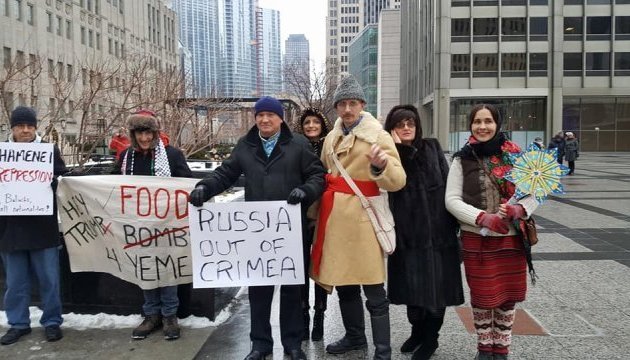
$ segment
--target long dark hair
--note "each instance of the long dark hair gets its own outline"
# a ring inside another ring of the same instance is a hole
[[[415,124],[415,137],[413,143],[416,146],[421,144],[423,135],[422,130],[420,118],[418,111],[416,107],[412,105],[397,105],[392,108],[389,112],[386,118],[384,126],[384,130],[389,133],[395,128],[398,123],[404,120],[409,119],[413,120]]]

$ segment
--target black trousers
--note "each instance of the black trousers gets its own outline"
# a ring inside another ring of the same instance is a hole
[[[252,343],[252,350],[258,350],[262,352],[271,352],[273,349],[273,341],[270,320],[274,286],[249,286],[250,315],[251,323],[250,339]],[[304,329],[302,315],[300,285],[284,285],[280,287],[280,325],[281,341],[285,350],[288,351],[300,348]]]
[[[302,296],[302,306],[303,312],[307,312],[310,308],[310,280],[309,275],[311,247],[311,241],[303,241],[303,250],[305,274],[305,284],[301,286]],[[315,295],[315,302],[313,308],[319,311],[325,311],[327,308],[327,297],[328,295],[325,289],[315,283],[314,285]],[[306,239],[312,239],[314,234],[314,227],[310,227],[307,231]]]
[[[573,174],[575,170],[575,161],[568,161],[569,168],[570,170],[569,174]]]
[[[389,305],[390,303],[386,295],[384,284],[377,284],[373,285],[358,285],[336,286],[337,291],[340,302],[351,302],[357,304],[356,306],[362,306],[361,301],[361,296],[360,291],[362,287],[367,299],[365,305],[372,317],[373,316],[379,316],[387,314],[389,311]]]

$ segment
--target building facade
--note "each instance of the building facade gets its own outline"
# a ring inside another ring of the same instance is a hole
[[[256,43],[257,35],[257,21],[261,22],[262,18],[257,19],[254,0],[210,0],[218,2],[219,16],[214,20],[218,22],[220,36],[219,47],[220,65],[219,86],[221,95],[227,97],[245,97],[257,95],[257,46],[263,47]],[[258,30],[262,30],[261,24]]]
[[[121,106],[120,102],[124,98],[126,85],[132,81],[124,77],[119,67],[123,62],[127,66],[147,66],[155,73],[170,73],[177,72],[179,60],[177,38],[177,20],[174,12],[161,1],[153,0],[126,1],[116,0],[74,0],[10,1],[0,1],[0,42],[3,48],[2,55],[3,66],[0,70],[3,86],[1,99],[4,110],[0,113],[1,135],[5,139],[10,110],[19,105],[31,106],[35,108],[42,123],[39,128],[53,126],[61,132],[61,137],[71,143],[76,142],[83,118],[96,119],[99,132],[103,131],[112,120],[107,115]],[[106,88],[104,92],[111,96],[100,96],[88,102],[81,98],[97,84]]]
[[[387,114],[392,107],[400,104],[400,41],[401,35],[400,18],[401,14],[399,9],[386,9],[381,11],[380,19],[378,27],[378,46],[377,91],[377,109],[375,115],[384,120]]]
[[[349,67],[349,71],[358,81],[362,87],[366,97],[367,104],[365,110],[377,117],[377,82],[378,60],[378,24],[369,24],[353,39],[349,45],[349,54],[350,58]]]
[[[262,84],[260,85],[261,91],[260,95],[271,96],[279,96],[282,91],[282,62],[280,32],[280,13],[278,10],[266,9],[262,9],[263,13],[263,32],[262,36],[263,56],[263,60],[257,64],[262,74],[261,80]]]
[[[288,75],[301,79],[305,84],[310,84],[310,47],[308,39],[306,38],[304,34],[290,34],[285,43],[284,68],[286,72],[292,72]],[[284,84],[285,91],[289,94],[296,94],[300,90],[290,83],[286,82]]]
[[[469,135],[466,116],[472,105],[480,101],[498,105],[503,118],[503,130],[520,145],[526,145],[539,135],[547,140],[559,130],[576,133],[583,151],[630,151],[630,7],[627,0],[502,0],[494,1],[458,0],[435,2],[410,0],[401,2],[402,45],[401,64],[401,101],[417,104],[425,120],[425,133],[438,137],[445,147],[453,151],[461,147]]]

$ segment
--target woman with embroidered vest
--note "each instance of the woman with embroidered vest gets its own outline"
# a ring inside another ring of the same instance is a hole
[[[525,301],[528,255],[523,244],[523,239],[512,224],[516,220],[529,217],[539,204],[531,197],[508,203],[515,191],[514,185],[502,178],[512,167],[509,154],[521,152],[519,147],[507,139],[501,131],[501,118],[496,108],[487,104],[481,104],[472,108],[469,117],[469,125],[472,135],[465,146],[455,154],[448,177],[445,197],[447,209],[460,221],[463,258],[467,282],[469,286],[474,324],[477,334],[477,360],[508,359],[512,328],[515,314],[515,303]]]
[[[333,128],[324,141],[321,158],[328,173],[326,177],[326,189],[320,201],[318,220],[312,253],[311,276],[317,283],[328,289],[336,287],[344,326],[346,333],[342,338],[326,347],[328,353],[341,354],[354,350],[367,348],[361,287],[367,299],[366,306],[370,313],[373,339],[375,347],[374,359],[391,359],[389,305],[384,286],[385,278],[385,264],[382,251],[367,213],[363,208],[359,199],[344,179],[336,163],[336,157],[365,197],[380,196],[379,188],[388,191],[397,191],[405,185],[406,176],[391,136],[370,113],[363,111],[366,103],[364,92],[354,77],[346,75],[341,80],[334,94],[334,104],[338,117]]]
[[[296,132],[303,134],[309,141],[311,147],[317,156],[320,157],[323,144],[325,138],[328,133],[330,126],[327,119],[319,109],[315,108],[307,108],[302,113],[300,117]],[[308,232],[305,236],[304,247],[305,283],[302,287],[302,303],[304,323],[304,329],[303,340],[309,340],[310,311],[309,298],[310,286],[309,282],[308,271],[310,264],[310,257],[313,234],[315,223],[311,219],[308,228]],[[315,301],[314,305],[315,313],[313,319],[313,328],[310,336],[313,341],[319,341],[323,339],[324,323],[324,316],[327,306],[327,291],[315,283],[314,287],[315,293]]]
[[[122,152],[113,169],[112,174],[170,177],[192,177],[192,172],[188,166],[184,155],[182,151],[168,144],[168,137],[161,136],[155,113],[149,110],[141,110],[127,117],[128,127],[130,134],[131,146]],[[137,340],[144,339],[151,333],[163,326],[164,339],[173,340],[180,337],[180,329],[177,322],[177,312],[179,304],[178,286],[166,286],[150,290],[143,290],[144,300],[143,308],[144,320],[132,333],[132,338]]]
[[[407,317],[412,326],[411,335],[402,345],[401,353],[413,352],[412,360],[429,359],[438,347],[439,332],[443,323],[446,307],[464,303],[460,265],[460,252],[457,231],[458,225],[456,220],[446,209],[444,200],[446,181],[449,169],[445,156],[437,139],[423,138],[419,114],[413,105],[398,105],[391,109],[386,118],[384,129],[391,133],[396,145],[407,179],[405,187],[398,191],[389,193],[389,200],[396,226],[396,250],[388,259],[388,296],[392,304],[400,304],[407,305]]]

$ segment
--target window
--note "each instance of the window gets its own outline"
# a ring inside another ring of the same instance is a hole
[[[455,18],[451,20],[451,42],[468,42],[470,39],[470,19],[466,18],[467,19],[461,19]]]
[[[71,64],[67,64],[66,71],[67,78],[67,82],[73,82],[73,67]]]
[[[14,6],[14,16],[18,21],[22,21],[23,17],[22,10],[23,12],[22,5],[22,0],[15,0]]]
[[[582,72],[583,64],[582,53],[564,53],[564,58],[563,64],[564,76],[581,76]]]
[[[526,18],[503,18],[501,24],[501,32],[503,41],[524,41],[526,32],[527,25]]]
[[[498,54],[473,54],[473,77],[496,77],[498,68]]]
[[[564,40],[582,40],[583,28],[583,21],[582,17],[564,17]]]
[[[11,48],[5,47],[3,49],[3,58],[4,68],[7,69],[11,67],[11,61],[12,63],[11,54]]]
[[[25,66],[25,56],[23,51],[17,50],[16,53],[16,64],[18,69],[23,69]]]
[[[478,18],[474,19],[473,28],[473,41],[498,41],[498,27],[497,18]]]
[[[47,11],[47,15],[48,21],[47,28],[46,28],[48,32],[52,33],[53,25],[53,17],[52,13],[48,12]]]
[[[616,40],[630,40],[630,16],[616,16],[615,19],[615,36]]]
[[[81,72],[82,79],[82,83],[85,87],[88,83],[88,74],[86,69],[84,67]]]
[[[66,20],[66,38],[70,40],[72,39],[72,23],[70,20]]]
[[[502,0],[501,3],[502,5],[507,6],[523,6],[527,5],[527,0]]]
[[[530,20],[530,40],[535,41],[548,41],[548,17],[531,17]]]
[[[57,22],[56,33],[57,35],[62,36],[62,30],[63,21],[61,17],[59,16],[56,17]]]
[[[50,78],[53,78],[54,76],[54,61],[52,59],[48,59],[48,74]]]
[[[501,77],[524,77],[526,74],[527,65],[526,67],[526,53],[502,53]]]
[[[27,23],[30,25],[34,25],[35,14],[34,13],[34,5],[32,4],[27,4]]]
[[[496,0],[474,0],[473,3],[474,6],[494,6],[498,5],[498,1]]]
[[[64,64],[61,62],[57,62],[57,80],[61,82],[64,77]]]
[[[50,99],[49,97],[49,111],[50,113],[54,113],[56,108],[56,99],[51,97]]]
[[[630,76],[630,52],[619,52],[615,54],[615,76]]]
[[[529,60],[529,73],[530,77],[536,77],[543,76],[543,77],[547,76],[548,61],[548,57],[547,53],[530,53]]]
[[[599,17],[587,17],[587,40],[609,40],[611,36],[611,17],[607,16],[603,16]]]
[[[587,4],[596,5],[602,5],[611,4],[611,0],[587,0]]]
[[[548,0],[530,0],[530,5],[548,5]]]
[[[94,34],[93,30],[88,30],[88,46],[90,47],[94,47]]]
[[[470,75],[470,54],[452,54],[451,63],[451,78],[468,78]]]
[[[86,44],[86,31],[85,27],[81,26],[80,30],[81,38],[81,44],[84,45]]]
[[[610,52],[601,52],[599,53],[586,53],[586,76],[610,76]]]
[[[113,54],[113,42],[111,38],[108,38],[108,52],[110,55]]]
[[[99,50],[101,49],[101,34],[97,32],[96,35],[96,49]]]

